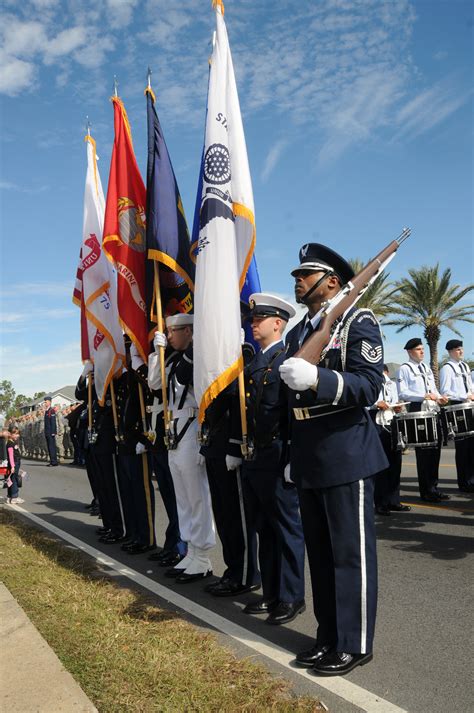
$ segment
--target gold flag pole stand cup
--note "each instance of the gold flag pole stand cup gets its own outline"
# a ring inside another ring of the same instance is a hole
[[[166,379],[165,362],[165,348],[161,346],[159,351],[161,380],[163,411],[164,418],[165,444],[168,448],[169,423],[170,423],[168,407]],[[153,261],[154,273],[154,283],[155,301],[157,316],[157,328],[159,332],[164,332],[160,286],[159,271],[159,267],[156,261]]]
[[[119,432],[118,419],[116,401],[115,394],[115,390],[113,382],[113,378],[110,382],[110,388],[112,408],[113,417],[115,432],[115,436],[117,443],[123,440]]]
[[[245,389],[244,374],[242,370],[238,375],[239,397],[242,432],[242,439],[241,450],[244,460],[252,460],[254,453],[254,449],[248,438],[247,415],[246,410]]]

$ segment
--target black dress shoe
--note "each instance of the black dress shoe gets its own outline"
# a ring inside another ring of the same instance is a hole
[[[127,538],[123,543],[121,546],[121,549],[125,551],[128,551],[129,548],[139,543],[136,542],[136,541],[129,538]]]
[[[203,591],[210,593],[217,587],[225,584],[231,581],[228,577],[224,576],[222,578],[216,579],[208,584],[203,588]]]
[[[260,588],[260,584],[250,585],[243,585],[229,580],[217,582],[209,591],[214,596],[220,597],[237,596]]]
[[[163,550],[156,552],[148,556],[148,559],[152,561],[159,562],[170,553],[167,553]]]
[[[310,649],[297,654],[295,660],[296,665],[307,668],[312,668],[318,660],[330,652],[333,647],[328,644],[321,644],[316,642],[314,646]]]
[[[99,535],[103,536],[106,534],[112,533],[110,532],[112,531],[108,528],[104,527],[100,527],[96,529],[96,533]]]
[[[351,671],[356,667],[370,662],[373,658],[372,653],[366,654],[354,654],[342,652],[329,652],[317,661],[312,670],[316,675],[325,676],[333,676],[344,675]]]
[[[206,578],[213,575],[212,570],[207,570],[206,572],[190,574],[186,574],[184,571],[175,579],[176,583],[189,583],[198,580]]]
[[[434,493],[438,498],[440,500],[450,500],[450,495],[440,490],[435,490]]]
[[[165,571],[164,575],[168,578],[175,578],[180,575],[184,573],[185,569],[183,568],[179,568],[173,567]]]
[[[275,600],[268,600],[263,597],[253,603],[249,603],[244,607],[243,612],[247,614],[261,614],[270,613],[278,606],[279,602]]]
[[[288,623],[294,620],[298,614],[302,613],[306,610],[306,606],[304,600],[291,603],[283,602],[279,602],[277,606],[266,619],[266,624],[279,625]]]
[[[435,494],[433,493],[428,493],[419,497],[422,501],[435,503],[439,503],[441,499]]]
[[[391,514],[390,510],[388,506],[377,506],[375,509],[376,514],[386,516],[390,516]]]
[[[148,552],[156,548],[156,545],[148,545],[137,543],[132,543],[125,551],[129,554],[140,554]]]
[[[399,512],[406,512],[411,511],[411,507],[410,506],[399,503],[400,504],[393,505],[389,505],[388,507],[390,511]]]
[[[105,544],[114,544],[123,542],[126,539],[124,535],[114,535],[113,534],[99,538],[99,541]]]
[[[174,553],[176,554],[172,554],[165,558],[162,558],[159,562],[159,567],[174,567],[178,564],[184,559],[184,555],[178,553]]]

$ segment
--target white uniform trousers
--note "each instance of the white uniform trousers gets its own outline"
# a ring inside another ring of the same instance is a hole
[[[210,494],[205,465],[198,465],[199,447],[197,441],[197,423],[193,422],[176,449],[168,451],[168,460],[175,490],[178,516],[181,538],[198,549],[207,550],[215,546],[215,531],[212,513]],[[183,427],[178,424],[178,432]]]

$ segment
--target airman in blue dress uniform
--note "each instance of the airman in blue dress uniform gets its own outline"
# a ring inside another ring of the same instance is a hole
[[[388,465],[378,434],[366,408],[375,402],[383,382],[383,348],[379,325],[370,310],[350,308],[336,324],[328,347],[318,366],[293,356],[308,336],[318,329],[323,304],[337,294],[354,275],[352,268],[341,256],[325,246],[313,243],[303,246],[300,252],[300,264],[294,271],[296,300],[308,306],[308,312],[286,337],[289,358],[280,368],[281,377],[289,387],[289,403],[293,417],[290,430],[290,473],[298,488],[301,512],[312,581],[314,612],[319,625],[315,644],[312,648],[297,655],[296,663],[322,676],[342,675],[371,660],[377,601],[377,571],[374,517],[374,475]]]
[[[304,540],[295,485],[284,477],[287,460],[287,435],[288,413],[287,390],[279,377],[279,368],[286,357],[282,334],[290,317],[295,315],[293,305],[273,295],[259,293],[251,295],[250,300],[253,337],[260,345],[261,349],[245,369],[245,378],[248,436],[254,450],[253,459],[245,460],[242,465],[242,481],[249,522],[256,529],[259,539],[259,560],[262,583],[263,597],[245,607],[244,612],[250,614],[268,614],[267,623],[279,625],[290,622],[305,609],[304,594]],[[232,429],[233,436],[227,459],[229,469],[234,465],[237,455],[232,449],[238,439],[239,410],[235,408]]]

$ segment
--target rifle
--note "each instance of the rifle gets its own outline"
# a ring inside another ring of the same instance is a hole
[[[301,358],[313,364],[318,364],[321,358],[321,354],[331,339],[331,330],[335,322],[351,307],[355,305],[360,298],[394,257],[400,245],[410,236],[411,232],[410,228],[404,228],[399,237],[392,241],[356,275],[343,286],[337,295],[322,305],[320,328],[310,336],[294,356]]]

